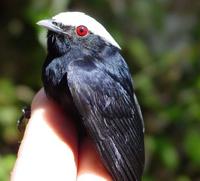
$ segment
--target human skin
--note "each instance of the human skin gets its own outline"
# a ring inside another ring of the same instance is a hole
[[[82,142],[78,145],[77,131],[73,120],[68,113],[62,111],[57,104],[47,98],[42,88],[34,98],[31,107],[32,110],[31,117],[28,123],[19,149],[18,156],[11,175],[11,181],[45,181],[43,180],[54,181],[56,180],[61,181],[76,181],[74,180],[83,181],[110,181],[112,180],[109,174],[102,164],[94,146],[91,140],[87,137],[84,138]]]

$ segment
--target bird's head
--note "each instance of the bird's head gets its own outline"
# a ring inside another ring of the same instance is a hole
[[[49,30],[48,35],[48,50],[52,52],[52,50],[57,53],[60,54],[66,53],[70,48],[75,47],[79,47],[82,49],[91,49],[95,50],[102,46],[103,45],[116,47],[116,48],[120,49],[120,46],[118,44],[103,26],[97,21],[91,17],[81,12],[64,12],[55,16],[51,19],[47,19],[39,21],[37,24],[48,29]]]

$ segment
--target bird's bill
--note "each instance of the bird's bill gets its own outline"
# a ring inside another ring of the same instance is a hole
[[[62,29],[54,24],[53,25],[53,21],[50,19],[43,19],[45,20],[41,20],[37,22],[37,25],[41,26],[51,31],[59,33],[63,33]]]

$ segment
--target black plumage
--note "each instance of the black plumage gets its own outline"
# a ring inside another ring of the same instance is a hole
[[[101,37],[92,33],[84,37],[78,37],[74,31],[76,27],[72,26],[66,26],[62,25],[62,30],[56,31],[51,28],[48,33],[48,52],[46,60],[43,66],[42,75],[45,91],[48,97],[52,98],[61,105],[63,109],[67,109],[71,108],[73,113],[79,116],[78,122],[83,125],[87,132],[92,137],[105,166],[112,176],[113,180],[120,181],[126,181],[141,180],[144,166],[144,133],[143,120],[139,106],[132,86],[132,82],[128,67],[126,63],[119,52],[119,48],[106,41]]]

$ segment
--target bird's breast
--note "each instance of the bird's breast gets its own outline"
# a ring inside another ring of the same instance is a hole
[[[48,65],[43,66],[42,76],[42,80],[44,85],[45,93],[46,91],[47,96],[53,99],[65,109],[71,107],[72,103],[73,105],[71,95],[68,87],[67,76],[67,62],[65,62],[61,59],[57,58],[49,63]]]

